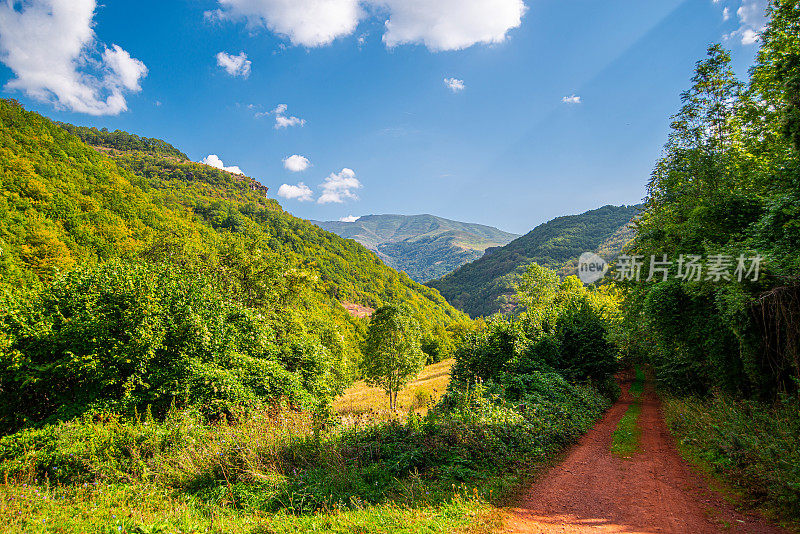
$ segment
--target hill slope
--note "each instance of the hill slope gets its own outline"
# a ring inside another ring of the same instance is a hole
[[[480,258],[487,248],[505,245],[520,236],[487,226],[454,221],[430,215],[405,216],[401,215],[366,215],[351,223],[332,221],[314,223],[324,229],[349,239],[353,239],[375,252],[390,267],[406,272],[412,279],[422,282],[441,277],[462,265]]]
[[[488,315],[509,308],[511,304],[509,297],[513,292],[515,277],[530,264],[535,262],[552,269],[559,269],[572,259],[584,252],[596,250],[630,222],[639,210],[638,206],[606,206],[578,215],[559,217],[537,227],[527,234],[500,248],[488,250],[485,256],[460,268],[441,279],[429,282],[429,286],[438,289],[451,304],[473,316]]]
[[[266,197],[266,188],[253,179],[189,161],[181,152],[165,142],[126,134],[66,125],[62,127],[35,113],[25,111],[14,101],[0,100],[0,177],[3,193],[0,197],[0,281],[9,284],[28,284],[48,279],[55,269],[67,270],[83,263],[96,263],[115,258],[160,261],[167,259],[175,264],[214,263],[230,243],[256,243],[318,277],[314,292],[332,306],[347,301],[374,308],[388,302],[404,302],[432,324],[443,325],[461,316],[436,292],[383,265],[373,253],[361,246],[284,212],[277,202]],[[97,144],[97,150],[83,141]]]

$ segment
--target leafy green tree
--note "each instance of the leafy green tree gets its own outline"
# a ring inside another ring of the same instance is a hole
[[[389,397],[391,410],[397,410],[397,394],[405,386],[421,371],[425,363],[426,356],[421,347],[421,333],[419,325],[406,308],[394,306],[383,306],[376,311],[372,317],[368,328],[365,346],[365,357],[362,369],[366,380],[369,384],[384,389]]]
[[[683,95],[683,107],[673,119],[670,139],[649,183],[647,203],[638,224],[638,234],[631,253],[644,256],[668,254],[675,261],[682,254],[763,257],[759,280],[678,280],[676,267],[671,280],[639,284],[628,288],[625,324],[628,348],[646,354],[662,384],[680,392],[705,394],[718,389],[743,396],[769,398],[777,393],[800,391],[800,329],[796,314],[800,283],[797,278],[800,258],[800,161],[797,156],[800,135],[800,4],[797,0],[770,0],[768,14],[770,22],[761,36],[762,45],[746,86],[734,78],[729,54],[718,45],[709,48],[708,56],[699,63],[690,89]]]

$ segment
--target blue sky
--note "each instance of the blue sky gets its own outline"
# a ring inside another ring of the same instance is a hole
[[[212,154],[265,184],[287,210],[303,218],[333,220],[350,215],[430,213],[522,233],[555,216],[577,213],[607,204],[632,204],[642,200],[646,181],[668,133],[669,116],[678,109],[680,92],[688,87],[694,65],[710,43],[721,42],[732,51],[736,69],[743,78],[758,48],[752,33],[761,29],[764,0],[527,0],[520,20],[520,0],[287,0],[196,0],[111,2],[96,7],[94,0],[0,0],[0,75],[4,94],[51,118],[77,124],[120,129],[169,141],[198,162]],[[282,184],[296,198],[278,198]]]

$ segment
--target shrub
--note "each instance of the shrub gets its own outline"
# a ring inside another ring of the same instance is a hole
[[[766,506],[784,514],[788,518],[796,519],[800,504],[800,407],[796,399],[787,399],[772,406],[752,401],[736,400],[722,395],[706,400],[691,398],[666,398],[665,413],[669,426],[684,450],[727,480],[746,490],[752,504]]]
[[[559,343],[557,358],[545,360],[568,379],[575,380],[584,380],[592,378],[598,381],[604,381],[616,372],[618,365],[618,352],[608,339],[608,323],[585,299],[571,304],[560,313],[556,321],[556,333]]]
[[[410,410],[413,411],[419,409],[428,407],[431,403],[433,399],[431,392],[425,388],[419,388],[414,391],[410,406]]]
[[[270,323],[262,315],[225,299],[202,279],[170,266],[141,266],[116,261],[94,267],[84,267],[56,278],[53,283],[21,296],[7,297],[1,313],[9,338],[0,357],[0,427],[7,430],[38,422],[69,419],[97,409],[126,415],[151,406],[154,413],[162,417],[170,406],[200,406],[209,415],[231,414],[231,408],[281,402],[309,409],[331,397],[341,386],[332,370],[335,363],[325,347],[310,339],[293,337],[280,344]]]

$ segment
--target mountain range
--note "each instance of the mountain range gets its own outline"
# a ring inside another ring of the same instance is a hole
[[[574,273],[575,265],[570,266],[583,252],[596,251],[610,260],[614,258],[633,237],[632,219],[638,214],[641,206],[613,206],[609,205],[577,215],[559,217],[536,227],[529,233],[500,248],[491,249],[479,259],[463,266],[436,281],[429,281],[427,285],[438,290],[452,305],[474,317],[493,314],[499,311],[511,311],[514,307],[513,297],[516,279],[532,262],[568,274]]]
[[[389,266],[399,271],[404,271],[414,280],[424,282],[442,277],[459,267],[482,257],[487,249],[508,244],[520,236],[492,227],[478,224],[459,222],[427,214],[410,216],[400,215],[365,215],[352,222],[330,221],[311,221],[325,230],[335,233],[342,237],[355,240],[374,252]]]

